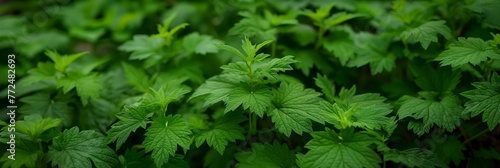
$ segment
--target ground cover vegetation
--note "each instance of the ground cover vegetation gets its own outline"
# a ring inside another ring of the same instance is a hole
[[[207,167],[211,168],[236,167],[328,168],[337,167],[498,167],[500,158],[500,33],[500,0],[444,0],[422,1],[404,0],[382,1],[304,0],[214,0],[202,1],[68,0],[0,1],[0,49],[4,63],[0,67],[5,77],[11,67],[6,63],[15,64],[15,77],[0,81],[3,87],[1,96],[13,95],[15,102],[2,101],[0,137],[2,153],[0,160],[2,167],[59,167],[63,168],[94,167],[100,168],[115,167]],[[15,127],[10,119],[8,105],[17,105]],[[15,135],[15,160],[10,159],[10,146],[11,134]],[[15,93],[10,93],[8,85],[15,85]],[[16,54],[13,61],[8,60],[8,54]]]

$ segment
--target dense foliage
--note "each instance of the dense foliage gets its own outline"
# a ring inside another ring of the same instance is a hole
[[[2,167],[95,167],[99,168],[114,167],[254,167],[311,168],[346,167],[499,167],[500,153],[500,20],[498,0],[437,0],[421,1],[405,0],[383,1],[307,0],[214,0],[202,1],[108,0],[45,0],[36,1],[21,0],[0,2],[0,50],[5,63],[0,68],[7,77],[7,55],[15,54],[15,80],[2,80],[2,96],[14,95],[17,112],[15,126],[11,125],[7,100],[2,105],[1,148],[4,152],[0,160]],[[8,143],[15,127],[15,160],[9,159]],[[15,84],[15,95],[8,91],[8,84]]]

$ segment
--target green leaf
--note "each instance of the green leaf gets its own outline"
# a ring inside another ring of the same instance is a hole
[[[37,114],[42,116],[44,118],[58,118],[62,119],[61,123],[62,122],[64,126],[71,126],[73,117],[72,114],[72,109],[69,105],[70,101],[69,96],[63,96],[59,95],[55,97],[51,98],[50,93],[46,92],[38,92],[36,94],[24,97],[19,100],[24,104],[19,110],[22,114],[27,115]]]
[[[28,70],[28,74],[29,74],[27,77],[23,78],[22,82],[19,83],[20,86],[27,86],[33,83],[48,79],[54,79],[56,76],[56,71],[54,63],[50,62],[38,62],[37,67],[32,69]]]
[[[276,168],[281,168],[296,167],[295,161],[296,159],[294,152],[289,150],[288,146],[285,144],[281,144],[274,140],[273,144],[265,143],[264,144],[258,143],[251,143],[252,152],[243,152],[235,154],[235,158],[239,163],[235,166],[238,168],[253,168],[257,167]]]
[[[200,34],[196,32],[188,35],[184,37],[183,42],[182,40],[183,47],[191,53],[195,53],[204,55],[208,53],[215,53],[218,51],[216,46],[213,44],[220,43],[220,41],[212,38],[211,36],[205,35],[200,35]]]
[[[122,65],[125,72],[125,75],[127,79],[127,83],[132,86],[139,88],[141,91],[145,92],[148,90],[147,88],[151,87],[152,84],[148,77],[144,71],[144,70],[133,66],[127,63],[123,62],[122,61]]]
[[[435,152],[438,158],[445,163],[450,163],[450,161],[454,161],[452,162],[457,166],[459,166],[460,162],[460,161],[465,159],[465,157],[462,151],[467,150],[464,144],[458,140],[456,136],[449,136],[447,140],[446,141],[442,143],[436,144],[436,147]]]
[[[415,61],[410,64],[410,69],[412,73],[416,78],[415,80],[415,84],[425,91],[433,91],[441,93],[449,92],[453,90],[457,85],[460,81],[461,75],[461,71],[454,71],[449,67],[441,67],[435,70],[428,64],[422,61]]]
[[[246,61],[247,59],[239,50],[231,46],[222,44],[223,43],[219,43],[215,44],[218,48],[232,53],[240,57],[241,59]]]
[[[319,74],[318,73],[316,78],[314,78],[316,86],[319,86],[317,87],[321,88],[322,92],[325,96],[329,102],[331,102],[335,101],[335,87],[332,82],[328,79],[327,75],[320,76],[322,75]]]
[[[383,35],[374,35],[367,33],[360,33],[354,37],[354,42],[357,56],[349,61],[348,66],[360,67],[367,64],[370,64],[370,68],[371,74],[375,74],[380,73],[384,70],[391,71],[395,68],[395,64],[396,56],[392,52],[388,52],[390,44],[392,41],[392,37]]]
[[[398,112],[399,119],[402,119],[407,117],[411,117],[415,119],[423,119],[423,127],[425,128],[429,128],[435,125],[439,127],[443,128],[450,132],[454,130],[456,126],[460,126],[460,115],[463,110],[460,99],[456,96],[452,94],[443,95],[442,97],[437,97],[437,94],[434,92],[423,92],[419,92],[419,95],[425,99],[406,96],[401,97],[402,104]],[[425,129],[427,133],[429,129]],[[419,133],[417,134],[421,135],[424,133]]]
[[[145,35],[135,35],[132,41],[128,41],[120,46],[119,47],[118,49],[124,51],[128,52],[132,52],[132,55],[130,56],[130,60],[142,60],[147,59],[153,57],[160,57],[162,56],[160,51],[162,46],[164,42],[163,38],[152,38]]]
[[[61,122],[61,119],[45,118],[44,120],[40,115],[36,114],[33,115],[26,116],[25,115],[24,120],[16,122],[16,130],[24,133],[30,136],[31,140],[36,141],[40,139],[41,134],[48,130],[59,126]]]
[[[430,21],[423,24],[417,27],[413,28],[409,28],[405,31],[401,33],[401,37],[411,42],[420,42],[423,48],[427,49],[430,43],[433,42],[438,42],[438,38],[437,35],[440,34],[442,35],[448,40],[452,38],[451,29],[447,26],[445,25],[446,21],[442,20],[438,20],[440,21]]]
[[[139,127],[146,128],[147,123],[147,119],[152,116],[152,113],[146,109],[148,107],[140,106],[133,106],[131,107],[126,107],[124,112],[120,113],[116,115],[119,121],[112,125],[110,130],[108,130],[106,139],[106,143],[110,143],[116,141],[116,145],[117,151],[121,146],[128,138],[131,133],[136,131]]]
[[[273,96],[274,98],[273,103],[274,107],[269,111],[268,115],[271,116],[272,120],[276,125],[275,126],[279,131],[289,137],[291,134],[292,130],[300,135],[304,132],[312,132],[312,125],[311,120],[315,121],[319,123],[324,123],[324,119],[318,111],[318,103],[320,99],[319,97],[321,94],[316,92],[312,89],[304,89],[304,85],[297,83],[289,84],[285,83],[281,83],[280,87],[276,90],[273,90]]]
[[[150,155],[145,155],[144,149],[138,152],[136,147],[131,149],[126,149],[126,150],[123,156],[125,160],[123,164],[125,167],[129,167],[133,168],[134,167],[153,168],[155,167],[152,160]]]
[[[343,107],[337,103],[332,105],[332,104],[322,101],[320,106],[321,110],[327,118],[326,121],[335,125],[341,124],[341,128],[347,128],[348,126],[359,127],[366,129],[371,129],[380,130],[386,127],[390,120],[386,115],[390,114],[392,110],[387,110],[376,105],[375,104],[363,106],[359,106],[359,104],[349,107],[350,108]]]
[[[283,29],[283,33],[290,33],[292,36],[293,40],[297,42],[300,46],[307,46],[307,45],[312,43],[315,42],[316,34],[315,30],[312,26],[307,24],[302,24],[300,23],[296,25],[288,28],[287,29]],[[298,55],[293,54],[296,56]]]
[[[449,45],[449,49],[446,50],[439,55],[435,60],[440,62],[441,66],[451,65],[454,68],[459,67],[465,64],[470,63],[473,65],[477,65],[482,62],[488,60],[488,58],[493,59],[500,59],[500,55],[497,50],[481,39],[472,37],[468,38],[459,37],[458,40]]]
[[[333,14],[333,15],[325,20],[325,23],[326,27],[331,27],[346,21],[349,20],[359,17],[364,16],[363,14],[352,14],[344,12],[340,12]]]
[[[210,78],[203,84],[191,95],[190,100],[194,98],[199,97],[206,96],[204,100],[205,101],[204,106],[208,106],[221,101],[228,101],[228,95],[237,88],[240,83],[246,76],[237,75],[231,74],[221,74],[223,75],[218,75]]]
[[[304,11],[303,14],[313,19],[316,23],[317,24],[319,24],[323,22],[324,18],[330,15],[330,12],[334,5],[336,5],[333,3],[328,4],[330,5],[324,5],[320,8],[315,10],[317,11],[315,12],[308,10]]]
[[[157,105],[162,108],[161,109],[155,112],[159,114],[163,115],[167,110],[169,104],[182,98],[183,96],[191,91],[190,88],[188,88],[180,86],[183,80],[172,80],[174,81],[169,81],[166,85],[157,90],[150,88],[150,92],[146,93],[143,97],[142,102],[148,105]]]
[[[357,95],[355,95],[356,87],[354,86],[350,89],[342,88],[338,97],[333,98],[335,102],[334,104],[324,101],[320,102],[320,112],[325,117],[325,121],[332,124],[339,129],[344,129],[350,127],[359,127],[370,130],[388,130],[389,133],[391,129],[388,124],[391,123],[391,118],[385,116],[392,112],[392,105],[383,102],[387,99],[377,93],[368,93]]]
[[[497,29],[497,30],[500,29],[500,24],[498,21],[500,18],[499,14],[498,16],[497,13],[499,11],[497,11],[500,6],[500,2],[495,0],[477,0],[473,1],[469,1],[467,7],[467,8],[476,13],[477,17],[478,17],[482,18],[481,23],[484,23],[490,27]]]
[[[256,14],[252,13],[248,11],[243,11],[238,13],[239,15],[245,17],[242,19],[237,23],[228,31],[228,35],[238,35],[242,34],[249,37],[256,37],[260,39],[261,40],[275,40],[275,35],[277,34],[277,30],[272,27],[270,22],[266,20],[260,16]]]
[[[221,68],[223,70],[222,74],[227,74],[229,73],[241,75],[247,75],[248,71],[248,68],[246,63],[241,61],[239,62],[230,63],[226,65],[222,65]]]
[[[189,147],[191,141],[189,135],[193,134],[192,133],[186,121],[180,118],[180,115],[170,115],[166,117],[164,116],[153,118],[153,123],[147,130],[145,134],[146,137],[143,143],[146,152],[150,152],[153,151],[151,156],[154,160],[155,165],[158,167],[162,167],[162,165],[167,164],[169,161],[170,156],[175,156],[175,152],[177,151],[177,145],[178,145],[187,150]]]
[[[263,117],[264,112],[271,106],[272,97],[270,88],[264,85],[259,85],[252,87],[245,84],[241,84],[238,86],[228,94],[228,98],[226,102],[226,107],[225,112],[232,111],[242,105],[245,110],[250,108],[250,112],[255,113],[261,117]]]
[[[68,77],[60,79],[57,84],[57,88],[63,88],[63,92],[66,93],[76,87],[77,94],[80,96],[83,106],[87,105],[88,101],[89,98],[96,99],[100,97],[100,92],[102,89],[102,84],[98,75],[95,74],[83,75],[73,73],[69,73]]]
[[[472,113],[472,117],[479,115],[481,113],[483,113],[482,118],[483,122],[486,122],[490,130],[493,130],[500,122],[500,76],[495,72],[492,76],[491,82],[475,82],[471,84],[477,89],[462,92],[461,95],[470,99],[465,105],[465,109],[463,113]]]
[[[80,57],[86,54],[86,52],[70,55],[64,55],[62,56],[56,51],[47,50],[45,53],[55,64],[55,69],[59,71],[60,72],[65,72],[66,68],[75,60]]]
[[[374,143],[374,139],[365,134],[355,133],[353,129],[348,129],[344,130],[339,134],[327,127],[326,130],[310,133],[313,139],[306,144],[305,148],[311,149],[305,154],[302,165],[305,167],[338,167],[342,168],[346,167],[358,167],[377,168],[381,162],[381,160],[376,152],[373,151],[369,146]]]
[[[272,13],[268,10],[266,10],[264,11],[265,19],[268,20],[271,24],[273,26],[281,26],[290,25],[294,25],[298,24],[298,22],[295,18],[297,17],[299,11],[293,10],[288,11],[286,14],[281,15],[277,15]]]
[[[293,68],[289,65],[298,62],[296,61],[295,61],[293,56],[285,56],[282,58],[275,58],[267,61],[267,60],[255,64],[251,67],[256,69],[255,72],[255,77],[259,78],[266,77],[273,79],[277,79],[278,75],[278,72],[283,72],[289,70],[293,70]]]
[[[48,160],[52,162],[52,166],[72,168],[86,167],[109,168],[118,166],[119,162],[114,151],[106,145],[104,136],[103,135],[92,130],[87,130],[79,132],[78,126],[64,131],[61,136],[54,138],[52,145],[49,146],[49,150],[46,156]]]
[[[37,163],[37,160],[44,156],[43,155],[43,151],[39,149],[39,146],[37,142],[30,140],[22,138],[21,138],[19,133],[16,133],[15,142],[15,155],[9,152],[4,152],[4,153],[0,159],[1,164],[2,168],[19,168],[32,167],[36,167]],[[9,133],[5,136],[9,137],[11,133],[6,130],[1,133],[5,133],[5,132]],[[8,156],[14,156],[15,160],[11,160]],[[6,141],[2,141],[3,144]]]
[[[243,134],[245,131],[241,126],[237,125],[247,119],[239,113],[233,112],[229,113],[225,113],[223,117],[219,119],[215,122],[213,127],[207,130],[205,130],[199,135],[195,139],[197,148],[200,146],[206,141],[208,145],[212,147],[216,150],[222,155],[223,155],[225,149],[229,142],[234,142],[238,139],[241,140],[245,139]]]
[[[354,53],[355,54],[356,50],[354,45],[354,41],[350,38],[350,34],[346,31],[338,30],[334,30],[336,31],[331,31],[329,35],[323,42],[323,47],[328,51],[333,53],[335,57],[339,58],[340,61],[343,66],[346,65],[349,60],[355,57]]]
[[[437,167],[447,167],[447,165],[438,159],[436,155],[433,152],[426,149],[411,148],[403,151],[393,150],[384,154],[384,160],[388,161],[392,161],[396,163],[402,163],[410,167],[432,168]]]
[[[26,56],[27,58],[31,59],[41,52],[48,49],[61,49],[68,46],[70,44],[70,40],[69,36],[62,32],[55,29],[50,30],[37,33],[38,32],[33,32],[33,34],[29,34],[26,30],[30,29],[26,26],[24,29],[21,27],[17,27],[17,29],[21,29],[22,33],[14,37],[9,38],[10,46],[15,47],[16,51],[20,53],[20,55]],[[23,27],[28,24],[23,20]],[[16,40],[17,43],[12,43]]]

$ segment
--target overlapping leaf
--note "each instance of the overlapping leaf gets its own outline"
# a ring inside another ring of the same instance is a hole
[[[235,112],[231,112],[226,114],[215,122],[213,127],[208,130],[203,131],[199,136],[197,136],[195,140],[198,147],[206,141],[208,145],[212,147],[218,151],[222,155],[225,149],[229,142],[235,142],[237,139],[242,140],[245,138],[243,134],[245,130],[237,124],[247,119],[240,114]]]
[[[272,120],[275,124],[276,128],[287,136],[290,136],[292,131],[293,131],[301,135],[304,132],[312,132],[312,125],[311,120],[321,123],[324,123],[324,119],[318,111],[318,105],[320,93],[318,93],[311,89],[304,89],[303,85],[295,83],[293,84],[282,83],[278,89],[273,92],[273,96],[274,98],[273,103],[274,107],[269,111],[268,115],[271,116]]]
[[[110,168],[118,166],[119,162],[114,151],[106,145],[104,136],[94,131],[86,130],[80,132],[77,126],[64,131],[61,136],[54,138],[52,145],[50,146],[47,154],[47,158],[52,164],[50,165],[55,166],[71,168],[88,167],[94,166],[98,168]]]
[[[177,151],[177,145],[178,145],[185,149],[189,149],[191,131],[186,121],[180,118],[180,115],[170,115],[166,117],[164,116],[153,118],[153,123],[147,130],[143,144],[146,148],[146,152],[152,152],[152,157],[156,166],[161,167],[169,162],[169,157],[175,156],[175,152]]]
[[[381,160],[376,152],[368,146],[374,143],[374,139],[364,134],[358,133],[354,133],[353,129],[344,130],[340,133],[336,133],[336,132],[327,128],[323,131],[315,132],[311,133],[313,139],[306,144],[305,148],[311,149],[305,154],[302,165],[305,167],[338,167],[342,168],[353,167],[363,167],[374,168],[379,167]]]
[[[281,144],[274,140],[273,144],[265,143],[264,144],[258,143],[253,143],[251,149],[252,147],[252,152],[244,152],[235,154],[235,159],[239,162],[235,167],[243,168],[266,167],[273,168],[277,168],[294,167],[296,158],[293,152],[289,150],[286,144]]]
[[[462,92],[461,94],[466,97],[470,99],[465,105],[464,113],[471,113],[473,117],[482,113],[483,122],[486,122],[490,130],[493,130],[500,122],[500,76],[496,73],[492,75],[491,82],[476,82],[471,84],[477,89]]]

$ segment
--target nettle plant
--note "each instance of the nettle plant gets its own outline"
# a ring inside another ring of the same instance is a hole
[[[19,106],[16,124],[16,161],[9,160],[7,151],[0,160],[2,167],[95,167],[99,168],[118,167],[210,167],[280,167],[284,168],[373,167],[496,167],[500,158],[498,140],[500,117],[500,26],[496,9],[500,2],[495,0],[437,1],[415,1],[395,0],[390,3],[381,1],[283,1],[279,0],[168,2],[146,1],[114,1],[82,0],[52,12],[55,17],[37,32],[31,32],[32,42],[19,37],[15,41],[20,43],[10,52],[16,51],[16,66],[20,79],[16,90]],[[0,37],[16,38],[26,26],[17,15],[0,19]],[[9,123],[1,122],[0,141],[10,141]],[[36,44],[51,37],[54,43]],[[0,39],[0,50],[5,51],[5,40]],[[44,55],[37,55],[46,48]]]

